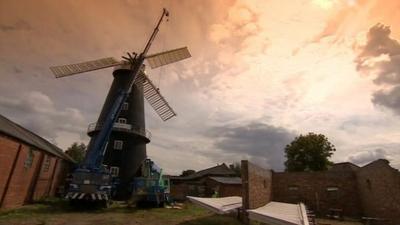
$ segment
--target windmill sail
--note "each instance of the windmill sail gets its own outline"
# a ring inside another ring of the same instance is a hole
[[[138,76],[135,81],[135,83],[142,82],[143,86],[143,90],[144,96],[149,103],[163,121],[166,121],[170,119],[175,116],[176,116],[176,114],[165,99],[160,93],[159,90],[143,72],[141,72]]]
[[[50,67],[51,71],[52,71],[56,78],[73,75],[75,74],[82,73],[114,66],[122,64],[122,62],[117,60],[116,59],[112,57],[107,57],[109,58],[104,58],[96,60],[79,63],[66,65]]]
[[[184,48],[180,48],[168,51],[146,56],[146,59],[152,69],[165,65],[173,63],[191,57],[187,47],[182,47]]]

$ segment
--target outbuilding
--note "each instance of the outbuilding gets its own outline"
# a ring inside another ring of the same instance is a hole
[[[54,196],[61,190],[70,166],[75,162],[59,148],[43,138],[1,115],[0,116],[0,208],[13,208],[39,200],[45,197]]]

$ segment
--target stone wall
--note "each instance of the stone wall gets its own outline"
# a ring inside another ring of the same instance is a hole
[[[294,203],[303,202],[311,209],[321,216],[325,216],[329,213],[329,209],[339,209],[343,210],[343,214],[349,216],[356,217],[360,216],[360,203],[359,199],[355,173],[351,170],[345,171],[340,171],[303,172],[283,172],[273,173],[273,200],[276,201],[290,203]]]
[[[388,161],[384,160],[377,160],[363,167],[357,171],[357,179],[363,212],[364,216],[373,217],[378,217],[388,219],[388,221],[383,224],[392,225],[400,225],[400,174],[398,170],[396,170],[389,166]]]

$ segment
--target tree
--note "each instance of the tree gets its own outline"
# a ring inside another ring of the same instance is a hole
[[[179,176],[183,177],[188,176],[195,173],[195,170],[190,169],[182,171],[182,174]]]
[[[72,158],[78,163],[80,163],[84,158],[86,153],[87,147],[84,143],[77,144],[79,143],[75,142],[66,150],[66,154],[70,156]]]
[[[285,147],[285,154],[287,159],[285,162],[286,171],[318,171],[327,170],[329,166],[333,164],[329,159],[336,150],[333,144],[330,143],[327,138],[322,134],[309,133],[306,135],[301,135],[295,138],[290,144]]]
[[[241,177],[241,164],[239,162],[235,162],[235,163],[230,164],[229,167],[237,176]]]

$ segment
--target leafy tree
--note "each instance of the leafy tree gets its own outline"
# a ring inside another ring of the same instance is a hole
[[[183,174],[179,175],[183,177],[188,176],[195,173],[195,170],[189,169],[187,170],[182,171],[182,173]]]
[[[232,171],[234,171],[237,176],[241,177],[241,164],[237,162],[230,164],[229,167]]]
[[[75,142],[66,150],[66,154],[70,156],[72,158],[78,163],[80,163],[84,158],[86,153],[87,147],[84,143],[77,144],[79,143]]]
[[[318,171],[327,170],[329,166],[333,164],[329,159],[336,150],[333,144],[330,143],[327,138],[322,134],[309,133],[306,135],[301,135],[295,138],[290,144],[285,147],[285,154],[287,159],[285,162],[286,171]]]

